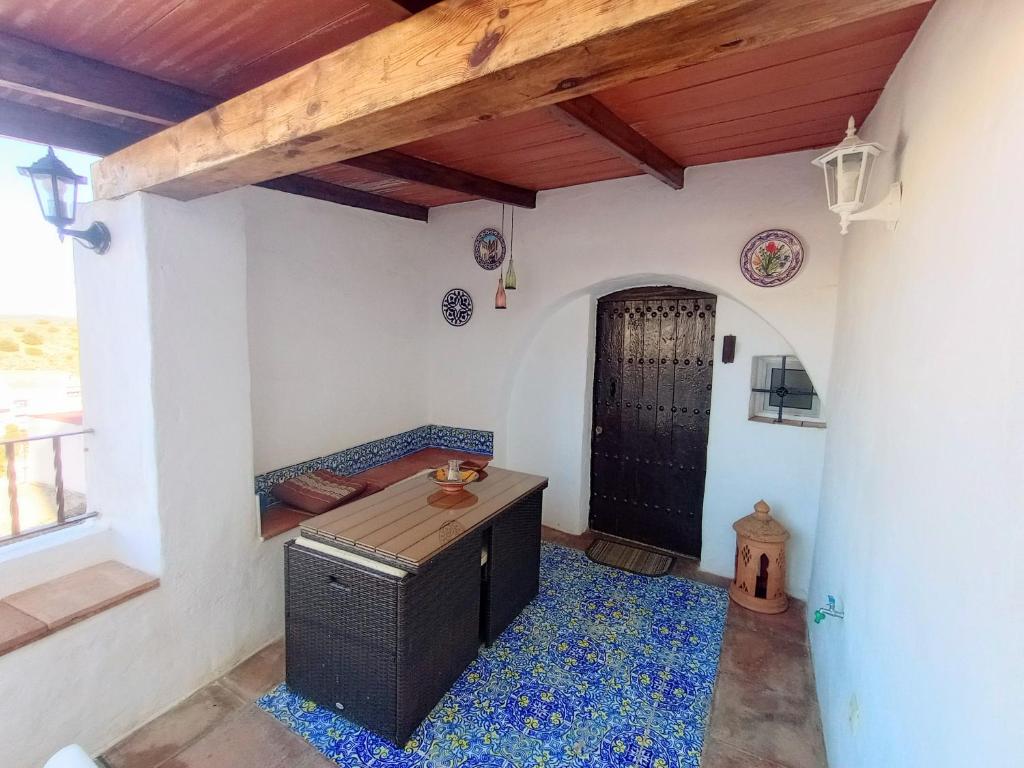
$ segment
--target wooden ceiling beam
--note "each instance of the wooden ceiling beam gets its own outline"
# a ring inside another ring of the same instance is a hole
[[[652,142],[639,133],[593,96],[585,96],[558,103],[551,108],[556,117],[566,124],[596,138],[625,160],[674,189],[682,189],[684,185],[684,167],[675,161]]]
[[[257,183],[256,186],[344,205],[426,222],[428,218],[428,208],[364,191],[335,184],[318,179],[297,174]]]
[[[385,150],[343,161],[345,165],[396,178],[446,189],[505,204],[532,209],[536,207],[536,191],[514,186],[473,174],[465,172],[392,150]]]
[[[113,153],[137,141],[140,137],[119,129],[42,108],[0,99],[0,134],[11,138],[20,139],[101,156]]]
[[[0,32],[0,126],[25,138],[103,156],[115,152],[163,128],[200,113],[216,104],[217,100],[202,93]],[[351,160],[350,165],[397,178],[417,182],[522,207],[535,208],[536,192],[391,151],[387,151]],[[344,194],[327,195],[317,186],[317,199],[360,199],[357,207],[368,208],[373,199]],[[401,215],[419,216],[421,212],[403,209]],[[418,5],[410,1],[402,14]],[[290,184],[294,194],[304,185]],[[17,103],[24,98],[32,102],[27,106]],[[372,208],[379,211],[385,203]]]
[[[181,199],[190,199],[364,155],[502,116],[538,108],[742,50],[782,44],[799,36],[817,33],[929,0],[652,0],[624,3],[611,0],[446,0],[430,10],[394,24],[102,160],[92,169],[95,195],[108,199],[143,189]]]
[[[173,125],[213,107],[219,100],[164,81],[26,40],[0,32],[0,86],[52,101],[135,119],[161,128]]]
[[[42,108],[0,99],[0,135],[76,151],[102,156],[112,153],[139,140],[140,136],[115,128]],[[423,221],[427,221],[428,208],[300,175],[292,175],[258,184],[265,188],[357,208]]]
[[[218,102],[209,96],[94,60],[0,33],[0,96],[6,94],[11,98],[0,98],[0,135],[103,156],[116,152],[167,126],[204,111]],[[298,175],[279,178],[262,185],[268,188],[357,208],[426,221],[428,208]],[[133,130],[125,130],[120,124],[130,125]],[[33,103],[21,103],[15,98],[28,100]],[[107,119],[114,125],[97,121]]]

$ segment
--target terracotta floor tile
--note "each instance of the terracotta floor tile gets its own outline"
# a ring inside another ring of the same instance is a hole
[[[219,724],[230,714],[244,706],[246,702],[229,689],[217,683],[213,683],[200,690],[168,712],[152,721],[115,746],[103,756],[112,768],[155,768],[193,743]]]
[[[720,670],[746,677],[765,687],[781,692],[796,695],[814,696],[808,647],[779,635],[754,631],[737,625],[729,625],[726,629],[720,663]]]
[[[254,700],[284,680],[285,674],[285,664],[284,641],[280,640],[266,647],[238,665],[219,681],[234,691],[245,700]]]
[[[699,561],[687,558],[677,557],[670,572],[671,575],[677,576],[723,588],[727,588],[730,582],[730,579],[699,570]]]
[[[5,601],[19,610],[45,623],[51,631],[57,630],[158,586],[160,580],[116,561],[108,561],[75,572],[33,588],[8,596]]]
[[[805,691],[797,695],[772,690],[761,685],[759,680],[722,671],[718,676],[708,736],[761,758],[779,763],[789,768],[826,768],[824,747],[816,701],[813,695]]]
[[[45,635],[49,632],[47,625],[33,617],[26,614],[5,602],[0,602],[0,656],[7,653]]]
[[[724,742],[709,738],[705,742],[700,764],[700,768],[785,768],[778,764],[752,755]]]
[[[742,607],[731,601],[728,616],[728,624],[760,632],[772,633],[797,642],[807,644],[807,627],[805,617],[805,602],[791,598],[788,609],[784,612],[779,614],[761,614]]]
[[[232,716],[219,724],[199,740],[160,766],[160,768],[336,768],[335,764],[320,755],[312,746],[253,704],[249,704]]]
[[[570,548],[580,550],[586,550],[594,540],[594,536],[589,530],[580,535],[575,535],[563,532],[547,526],[542,526],[542,536],[543,540]]]

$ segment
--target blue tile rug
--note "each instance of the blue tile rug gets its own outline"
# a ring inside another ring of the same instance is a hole
[[[540,594],[492,647],[482,651],[402,750],[288,690],[283,684],[259,700],[257,704],[307,740],[324,755],[345,768],[519,768],[525,766],[639,768],[697,768],[716,675],[728,602],[726,590],[673,577],[649,578],[594,564],[580,552],[547,543],[543,544]]]

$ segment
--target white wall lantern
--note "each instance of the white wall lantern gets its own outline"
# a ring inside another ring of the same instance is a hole
[[[845,139],[836,147],[815,159],[813,163],[824,169],[829,209],[841,217],[841,234],[847,234],[850,221],[877,220],[885,221],[889,230],[894,230],[899,219],[901,200],[901,182],[892,184],[885,200],[868,210],[862,210],[875,160],[883,150],[882,145],[863,141],[857,136],[854,118],[850,116]]]

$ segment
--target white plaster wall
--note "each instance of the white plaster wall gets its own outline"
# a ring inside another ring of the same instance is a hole
[[[253,524],[252,455],[247,329],[244,195],[233,193],[187,204],[144,195],[95,206],[94,214],[111,224],[114,242],[106,256],[78,253],[79,318],[82,331],[83,383],[88,424],[97,430],[90,442],[88,477],[91,498],[110,527],[103,549],[86,538],[4,564],[35,583],[113,555],[161,576],[160,588],[0,658],[0,765],[12,768],[38,768],[47,756],[65,743],[78,742],[95,754],[280,635],[282,629],[281,538],[260,543]]]
[[[733,573],[735,541],[731,523],[748,513],[759,497],[768,500],[778,518],[790,528],[788,589],[795,597],[806,598],[817,516],[825,430],[750,422],[748,416],[752,359],[755,355],[793,354],[789,345],[762,319],[736,301],[722,297],[717,305],[715,359],[721,360],[722,336],[732,334],[738,337],[735,363],[715,363],[703,519],[701,568],[727,577]],[[590,441],[596,300],[603,291],[578,297],[558,309],[534,336],[516,372],[508,412],[508,464],[519,469],[549,476],[549,489],[545,492],[544,515],[546,525],[571,533],[581,533],[588,527],[590,482]]]
[[[433,266],[420,245],[431,233],[426,224],[252,187],[244,191],[249,259],[249,321],[255,465],[258,474],[425,424],[428,410],[427,357],[423,324],[428,296],[421,284]]]
[[[101,258],[86,250],[75,249],[75,277],[81,352],[80,359],[86,426],[98,429],[95,434],[85,436],[89,509],[101,511],[101,521],[87,523],[65,532],[4,547],[0,554],[0,595],[5,595],[115,557],[151,572],[160,566],[154,461],[153,413],[150,393],[152,341],[149,331],[148,278],[141,196],[132,196],[116,204],[92,203],[81,219],[95,214],[119,234],[108,253]],[[0,657],[0,688],[8,679],[2,672],[17,654]]]
[[[753,504],[763,498],[772,507],[772,512],[791,532],[787,546],[787,592],[801,600],[807,597],[820,491],[820,481],[827,429],[806,428],[749,421],[749,410],[752,364],[754,356],[791,354],[795,351],[773,328],[746,307],[731,299],[722,297],[717,304],[715,355],[703,516],[701,569],[731,578],[734,571],[735,535],[731,523],[753,511]],[[724,335],[737,336],[735,363],[720,363]]]
[[[834,766],[980,766],[1006,768],[1024,765],[1024,744],[1019,737],[1024,708],[1024,657],[1021,653],[1024,531],[1021,521],[1021,478],[1024,467],[1024,378],[1019,334],[1024,324],[1024,294],[1020,277],[1024,102],[1024,5],[1016,0],[938,1],[860,134],[890,148],[876,172],[869,199],[879,199],[894,178],[904,181],[904,214],[894,234],[875,223],[855,223],[845,244],[827,446],[810,610],[830,591],[844,600],[846,619],[811,627],[813,657],[830,762]]]
[[[568,533],[580,533],[587,528],[586,502],[589,496],[589,454],[580,447],[588,446],[591,422],[590,401],[586,394],[592,389],[594,324],[591,296],[585,295],[576,298],[557,310],[548,320],[527,349],[516,374],[508,407],[507,465],[521,471],[547,476],[550,483],[544,494],[543,513],[545,524]]]
[[[589,443],[592,364],[592,306],[596,297],[627,286],[673,284],[711,291],[721,297],[716,337],[736,332],[742,356],[715,385],[709,456],[702,567],[724,575],[733,573],[733,523],[764,496],[794,530],[790,588],[796,596],[806,595],[824,439],[820,431],[749,423],[750,355],[795,350],[820,389],[827,387],[840,240],[834,219],[822,204],[821,177],[809,163],[812,153],[796,154],[690,169],[685,190],[677,193],[650,179],[635,178],[543,193],[534,211],[516,211],[515,260],[520,288],[508,294],[508,310],[493,310],[497,273],[480,270],[472,260],[472,242],[479,228],[500,224],[500,206],[483,202],[432,211],[432,301],[428,321],[434,346],[467,349],[464,355],[431,356],[431,421],[495,430],[496,462],[549,475],[553,479],[545,500],[547,524],[575,533],[585,528],[589,495]],[[751,234],[775,226],[791,228],[801,236],[807,251],[806,267],[789,285],[761,290],[744,281],[738,267],[739,252]],[[477,308],[471,322],[460,328],[447,327],[437,308],[442,294],[453,285],[469,289]]]

